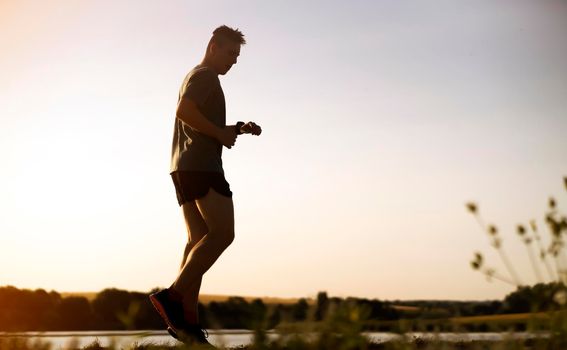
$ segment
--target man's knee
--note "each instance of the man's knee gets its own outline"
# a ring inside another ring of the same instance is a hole
[[[235,229],[228,229],[223,235],[223,236],[225,239],[225,241],[224,242],[227,247],[233,242],[235,237],[234,230]]]
[[[186,250],[190,250],[200,242],[207,234],[206,232],[199,234],[191,233],[188,235],[188,239],[186,243]]]
[[[213,238],[217,240],[222,246],[227,247],[234,241],[235,236],[234,229],[231,227],[220,227],[215,229],[211,230],[210,235],[212,232],[211,238]]]
[[[190,241],[187,242],[185,248],[185,254],[187,255],[193,248],[198,242],[190,240]]]

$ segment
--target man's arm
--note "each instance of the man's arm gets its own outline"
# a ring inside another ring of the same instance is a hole
[[[228,148],[230,148],[234,145],[236,138],[235,126],[230,127],[220,128],[207,119],[199,110],[196,103],[192,100],[188,98],[182,98],[177,106],[176,117],[184,122],[194,129],[205,135],[215,138],[222,144]]]

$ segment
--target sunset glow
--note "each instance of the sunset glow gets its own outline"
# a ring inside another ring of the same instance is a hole
[[[493,266],[504,271],[497,254],[464,204],[475,200],[486,219],[500,227],[507,251],[526,281],[536,282],[523,246],[515,232],[516,224],[536,219],[542,228],[548,196],[555,196],[564,213],[567,201],[561,178],[567,174],[567,64],[567,3],[563,1],[486,1],[462,2],[348,1],[281,2],[105,1],[9,1],[0,1],[0,160],[0,285],[63,291],[98,291],[108,287],[145,291],[158,286],[169,286],[175,277],[187,236],[169,173],[171,142],[178,89],[187,71],[200,61],[212,30],[223,23],[240,29],[247,36],[237,64],[220,80],[226,96],[228,122],[255,120],[263,127],[261,137],[239,138],[234,148],[223,152],[225,171],[235,197],[236,240],[203,278],[202,294],[290,297],[312,297],[320,290],[332,295],[392,299],[476,299],[501,298],[515,288],[499,282],[489,283],[469,266],[475,250],[484,252]]]

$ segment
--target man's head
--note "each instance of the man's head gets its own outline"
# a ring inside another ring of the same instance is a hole
[[[204,62],[219,74],[223,75],[227,73],[231,66],[235,64],[240,53],[240,47],[246,43],[244,36],[238,29],[235,30],[224,25],[215,29],[207,47]]]

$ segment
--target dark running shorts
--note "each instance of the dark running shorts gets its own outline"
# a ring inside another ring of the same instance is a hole
[[[230,187],[223,174],[218,172],[196,171],[176,171],[171,174],[174,185],[179,206],[181,206],[186,202],[190,202],[203,197],[208,193],[210,188],[212,188],[221,195],[232,198],[232,194]]]

